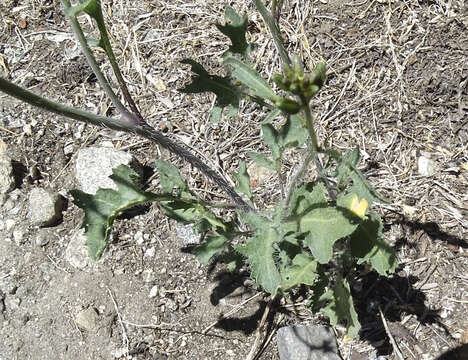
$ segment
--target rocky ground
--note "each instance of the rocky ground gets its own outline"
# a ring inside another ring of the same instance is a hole
[[[275,335],[278,328],[291,324],[326,324],[325,319],[311,313],[300,297],[274,305],[264,327],[260,326],[267,299],[256,290],[247,273],[232,277],[221,268],[207,269],[185,250],[186,231],[164,217],[154,204],[117,220],[110,245],[101,260],[95,263],[87,257],[80,228],[83,214],[72,202],[69,190],[93,186],[116,161],[139,163],[149,190],[157,191],[159,183],[153,172],[155,159],[164,158],[180,165],[191,187],[208,199],[223,199],[223,194],[193,169],[149,141],[128,134],[81,124],[38,110],[0,93],[0,359],[245,359],[258,338],[265,346],[258,359],[279,359]],[[362,328],[359,338],[345,343],[341,327],[336,329],[339,352],[344,359],[435,359],[445,352],[465,344],[464,350],[446,359],[467,359],[468,327],[468,218],[468,9],[464,0],[404,1],[287,0],[280,21],[289,51],[300,54],[309,68],[324,59],[330,70],[327,84],[314,104],[320,138],[343,150],[359,145],[363,153],[362,169],[376,187],[394,203],[376,208],[385,221],[385,238],[398,252],[400,265],[395,275],[388,279],[365,273],[353,290]],[[227,41],[213,24],[223,21],[224,4],[217,1],[102,1],[117,56],[132,93],[146,120],[229,177],[249,150],[263,151],[259,129],[263,114],[250,104],[242,104],[239,116],[215,126],[208,120],[214,99],[207,95],[186,95],[176,91],[191,78],[190,69],[179,61],[191,57],[215,72],[221,70],[218,58],[227,47]],[[0,75],[41,95],[101,114],[116,115],[78,48],[58,0],[7,0],[0,3]],[[249,40],[259,45],[253,59],[266,78],[281,70],[279,59],[262,20],[249,0],[230,2],[239,11],[249,14]],[[252,168],[256,196],[266,207],[275,195],[273,175]],[[106,75],[112,70],[98,51]],[[386,329],[378,312],[384,310]],[[290,158],[291,168],[298,159]]]

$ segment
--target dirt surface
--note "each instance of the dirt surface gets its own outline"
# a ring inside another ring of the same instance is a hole
[[[359,144],[363,154],[362,169],[376,187],[394,202],[377,208],[385,222],[385,237],[398,251],[400,265],[396,274],[388,279],[364,272],[353,288],[362,329],[359,339],[344,343],[342,328],[336,329],[343,359],[369,359],[376,354],[387,355],[387,359],[399,359],[389,340],[390,333],[406,359],[431,359],[468,341],[468,217],[468,9],[465,1],[396,1],[286,0],[280,22],[289,51],[300,54],[310,68],[323,58],[331,71],[324,91],[314,101],[319,136],[343,151]],[[66,248],[82,222],[82,212],[72,204],[68,191],[76,187],[73,168],[76,151],[87,146],[110,146],[130,152],[144,165],[151,167],[159,156],[182,166],[191,186],[208,199],[223,199],[222,193],[204,180],[196,171],[148,141],[126,134],[76,123],[35,109],[0,93],[0,136],[14,162],[18,183],[17,189],[1,200],[0,221],[0,359],[111,359],[115,358],[138,359],[245,359],[258,335],[267,346],[259,359],[278,359],[275,341],[267,341],[279,325],[325,322],[308,310],[300,296],[275,306],[264,330],[258,327],[267,302],[244,273],[233,279],[220,268],[206,269],[191,255],[186,253],[175,233],[175,224],[163,218],[156,205],[142,210],[138,215],[117,221],[111,243],[102,260],[78,270],[65,261]],[[218,60],[228,43],[213,24],[223,21],[223,3],[216,1],[102,1],[117,56],[132,93],[145,118],[229,177],[249,150],[263,150],[259,130],[262,113],[253,105],[242,104],[240,115],[226,123],[210,126],[209,113],[214,100],[207,95],[187,96],[176,91],[191,77],[189,69],[178,61],[191,57],[213,71],[222,71]],[[7,0],[0,3],[0,74],[23,87],[74,106],[111,116],[116,114],[81,54],[57,0]],[[27,223],[28,194],[33,187],[49,188],[69,199],[61,224],[39,229]],[[266,77],[280,70],[279,59],[263,23],[249,1],[235,1],[234,7],[249,14],[250,41],[259,45],[253,61]],[[255,196],[267,205],[278,195],[269,177],[255,187]],[[433,160],[436,170],[432,177],[418,174],[418,160],[423,156]],[[106,75],[112,69],[98,51]],[[384,312],[389,331],[384,329],[378,308]],[[157,190],[157,179],[149,178],[149,190]],[[77,324],[84,315],[88,321],[87,330]],[[291,167],[299,160],[290,156]],[[44,246],[37,237],[49,240]]]

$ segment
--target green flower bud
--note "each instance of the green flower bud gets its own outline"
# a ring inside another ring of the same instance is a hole
[[[287,98],[279,98],[275,101],[275,105],[281,110],[286,113],[291,114],[295,114],[299,112],[301,108],[300,104],[294,100]]]

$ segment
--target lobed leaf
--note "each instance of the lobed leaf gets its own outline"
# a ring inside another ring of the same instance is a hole
[[[325,207],[323,208],[315,208],[304,215],[300,220],[299,226],[301,231],[308,232],[304,242],[309,248],[317,261],[322,264],[328,263],[332,257],[333,253],[333,244],[339,239],[349,235],[354,232],[359,223],[355,223],[341,211],[332,207]]]
[[[113,170],[113,175],[109,176],[117,186],[118,191],[111,189],[99,189],[94,196],[78,190],[69,191],[73,197],[73,201],[76,205],[84,210],[85,214],[82,226],[85,230],[85,235],[87,239],[86,244],[90,256],[95,260],[99,259],[107,244],[110,231],[115,218],[125,210],[139,204],[157,200],[163,200],[167,197],[163,195],[157,195],[142,191],[139,187],[138,180],[138,175],[131,169],[125,165],[121,165]]]
[[[276,294],[278,287],[281,282],[281,276],[276,266],[274,259],[274,244],[280,241],[277,231],[273,227],[263,228],[257,231],[257,235],[248,239],[244,245],[239,245],[235,246],[236,251],[242,254],[246,258],[246,262],[250,265],[251,275],[260,286],[267,292],[271,294]]]
[[[280,129],[278,135],[279,142],[282,148],[294,147],[298,147],[303,145],[306,141],[308,137],[308,133],[304,127],[301,120],[300,116],[296,115],[289,115],[286,122]]]
[[[316,272],[317,268],[317,262],[313,259],[303,253],[296,255],[293,260],[293,265],[285,268],[282,273],[282,282],[280,286],[283,291],[286,291],[297,286],[302,284],[312,286],[315,282],[318,276]]]
[[[179,169],[170,163],[164,160],[158,159],[155,163],[160,179],[160,182],[163,193],[168,194],[172,194],[173,190],[177,189],[181,191],[187,190],[186,182],[182,178]]]
[[[276,169],[275,163],[270,159],[268,158],[263,154],[258,153],[254,152],[248,152],[248,156],[258,165],[264,168],[275,171]]]
[[[237,191],[247,196],[250,201],[253,198],[250,187],[250,177],[247,171],[246,167],[245,162],[241,161],[239,165],[239,169],[238,172],[233,175],[236,179],[238,183],[235,189]]]
[[[208,264],[212,258],[224,251],[227,248],[228,238],[222,235],[213,235],[207,237],[203,243],[195,248],[194,253],[198,259],[202,264]]]
[[[347,329],[347,338],[354,338],[358,333],[361,326],[359,322],[357,314],[354,307],[349,285],[346,279],[338,278],[335,282],[333,289],[328,291],[322,296],[321,300],[329,301],[329,303],[326,307],[322,309],[322,313],[330,319],[331,325],[335,326],[340,322],[345,322]]]
[[[270,124],[263,124],[261,128],[262,128],[262,136],[265,142],[268,144],[274,160],[276,161],[280,160],[282,152],[280,145],[278,141],[278,133],[276,129]]]
[[[292,215],[299,215],[303,213],[307,210],[318,207],[327,207],[326,189],[323,183],[320,182],[316,184],[308,183],[303,185],[295,190],[291,196],[290,205]]]
[[[385,276],[395,271],[397,264],[397,259],[394,250],[386,243],[382,240],[382,230],[383,226],[382,221],[379,215],[371,211],[367,220],[364,221],[351,236],[351,251],[352,255],[358,258],[358,263],[368,262],[380,275]]]
[[[231,75],[246,86],[252,91],[254,96],[257,96],[261,98],[271,100],[277,97],[274,93],[269,84],[252,68],[248,65],[241,61],[233,57],[228,57],[224,59],[224,64],[232,66],[234,70]]]

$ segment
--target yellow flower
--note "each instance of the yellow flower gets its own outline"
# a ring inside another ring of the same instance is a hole
[[[368,208],[368,203],[366,199],[361,199],[360,202],[357,196],[358,195],[354,195],[352,200],[351,203],[350,210],[356,215],[362,218],[365,216],[367,208]]]

